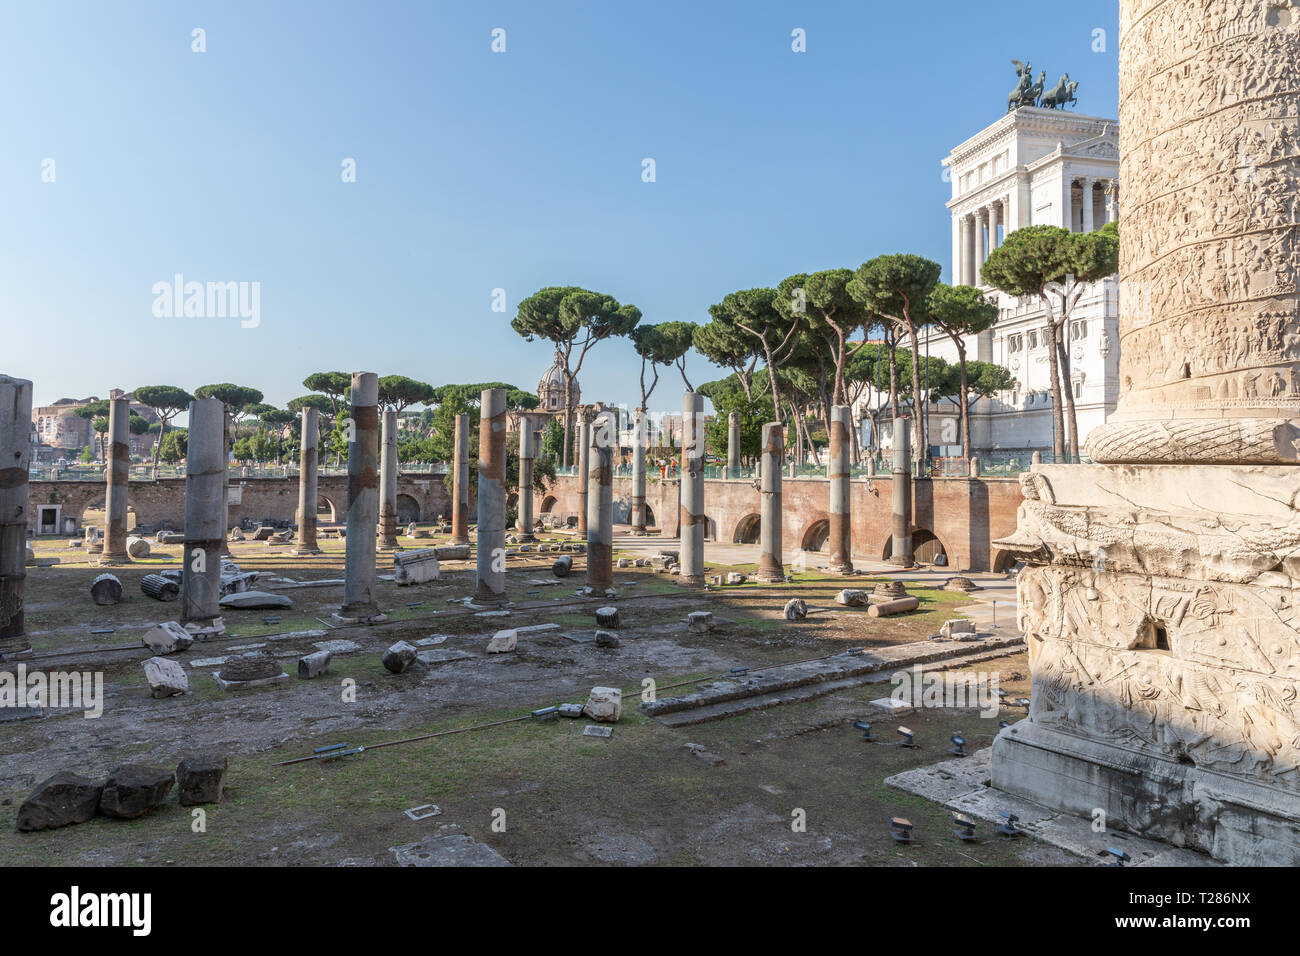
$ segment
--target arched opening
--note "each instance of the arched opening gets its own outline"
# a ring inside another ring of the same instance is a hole
[[[995,573],[1004,573],[1009,571],[1016,565],[1016,560],[1011,553],[1003,550],[998,550],[995,553],[991,571]]]
[[[801,549],[810,552],[820,552],[825,546],[829,536],[829,519],[819,519],[811,524],[805,531],[801,540]]]
[[[713,519],[706,516],[705,539],[716,542],[718,540],[717,535],[717,527],[716,523]]]
[[[550,513],[557,502],[557,497],[549,495],[544,498],[539,513]]]
[[[404,494],[398,494],[396,499],[397,519],[399,524],[407,524],[420,521],[420,507],[418,502],[414,497]]]
[[[914,560],[918,564],[926,564],[938,566],[945,566],[949,563],[946,551],[941,541],[928,529],[913,527],[912,532],[912,544]],[[882,549],[882,560],[887,560],[892,557],[893,540],[891,535],[886,541]]]
[[[335,507],[330,499],[323,497],[319,497],[317,505],[317,517],[318,523],[322,521],[332,523],[337,520]]]
[[[760,536],[761,516],[756,513],[752,513],[742,518],[737,525],[733,535],[733,543],[748,544],[754,544],[759,542]]]
[[[1166,622],[1154,620],[1149,618],[1140,625],[1135,649],[1150,650],[1166,652],[1172,652],[1171,630]]]
[[[647,527],[657,527],[657,521],[652,508],[647,504],[645,507],[645,519]]]

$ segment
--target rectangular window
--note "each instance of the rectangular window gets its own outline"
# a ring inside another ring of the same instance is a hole
[[[1033,349],[1038,347],[1038,334],[1037,330],[1032,330],[1028,333],[1029,339],[1029,348]]]

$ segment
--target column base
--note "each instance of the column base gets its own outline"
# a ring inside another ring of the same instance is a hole
[[[528,532],[516,532],[516,535],[518,543],[533,543],[537,541],[536,535]]]
[[[323,553],[320,548],[314,547],[303,547],[299,546],[290,550],[289,553],[299,556],[319,555]]]
[[[133,563],[129,555],[124,553],[120,555],[114,555],[102,554],[95,563],[100,567],[129,565]]]
[[[448,543],[451,546],[467,546],[471,544],[469,537],[461,537],[453,536]]]
[[[706,576],[702,575],[679,575],[678,582],[681,586],[692,589],[704,589],[706,585]]]
[[[856,570],[851,562],[840,562],[838,563],[831,563],[828,569],[829,573],[842,576],[849,576],[857,574]]]
[[[372,602],[367,604],[359,604],[345,605],[331,615],[333,621],[344,624],[367,624],[380,623],[388,620],[387,616],[380,611],[377,605]]]
[[[223,619],[219,617],[209,619],[186,621],[180,622],[185,630],[199,642],[206,642],[224,637],[226,633]]]
[[[1049,807],[1093,819],[1098,808],[1105,813],[1106,826],[1206,852],[1234,866],[1300,866],[1300,834],[1295,827],[1300,815],[1300,798],[1293,792],[1166,759],[1110,743],[1058,731],[1025,719],[1001,731],[992,743],[992,787]]]
[[[35,655],[28,639],[24,634],[16,637],[10,637],[0,640],[0,661],[9,661],[29,659]]]
[[[764,583],[785,583],[785,577],[783,570],[775,570],[759,569],[754,576],[755,580]]]

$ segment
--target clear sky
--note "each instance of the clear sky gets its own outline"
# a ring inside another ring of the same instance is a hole
[[[1112,0],[1064,4],[1002,0],[910,2],[461,2],[231,0],[209,3],[42,0],[8,4],[0,28],[0,183],[0,372],[34,380],[36,404],[145,385],[231,381],[260,388],[276,405],[302,393],[303,376],[318,370],[366,370],[441,383],[503,379],[531,391],[552,357],[550,345],[524,342],[508,327],[518,301],[544,285],[583,285],[640,306],[645,322],[708,321],[707,307],[735,289],[774,284],[790,273],[856,265],[882,252],[916,251],[950,266],[951,230],[941,158],[954,146],[998,118],[1015,81],[1012,58],[1080,81],[1078,111],[1110,117],[1117,109],[1117,4]],[[187,281],[260,283],[259,323],[246,329],[238,317],[156,317],[154,287],[180,273]],[[639,363],[625,339],[599,345],[580,374],[584,401],[634,402]],[[654,410],[680,409],[681,379],[670,369],[650,402]],[[687,370],[696,385],[720,375],[693,352]],[[794,29],[806,32],[806,53],[791,51]],[[644,158],[655,160],[656,182],[641,181]],[[505,30],[505,53],[491,52],[495,28]],[[342,182],[344,160],[355,159],[356,182]],[[194,28],[202,28],[207,52],[192,52]],[[497,288],[505,290],[506,313],[491,310]],[[1096,29],[1105,30],[1105,52],[1094,52]]]

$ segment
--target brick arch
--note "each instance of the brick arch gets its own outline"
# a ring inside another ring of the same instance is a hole
[[[945,545],[931,530],[923,527],[913,526],[911,530],[912,546],[914,559],[917,563],[932,564],[936,563],[934,559],[940,554],[944,555],[946,565],[951,562],[951,558]],[[889,560],[892,556],[893,534],[886,538],[881,551],[883,560]]]
[[[754,544],[759,542],[760,536],[761,516],[757,513],[750,513],[741,518],[735,527],[732,536],[733,543]]]
[[[317,513],[318,521],[321,520],[321,516],[322,504],[328,511],[328,518],[324,519],[331,523],[337,523],[340,519],[339,517],[340,513],[338,508],[334,502],[329,496],[323,495],[318,495]]]
[[[420,503],[414,496],[399,493],[396,497],[397,520],[399,524],[407,524],[421,521],[421,510]]]
[[[548,495],[543,499],[538,513],[549,513],[552,511],[558,500],[555,495]]]
[[[995,573],[1003,573],[1009,571],[1015,564],[1017,560],[1014,555],[1007,551],[999,549],[993,553],[991,565],[991,571]]]
[[[824,547],[829,535],[829,515],[824,512],[819,512],[805,525],[799,536],[800,549],[806,551],[819,551]]]

